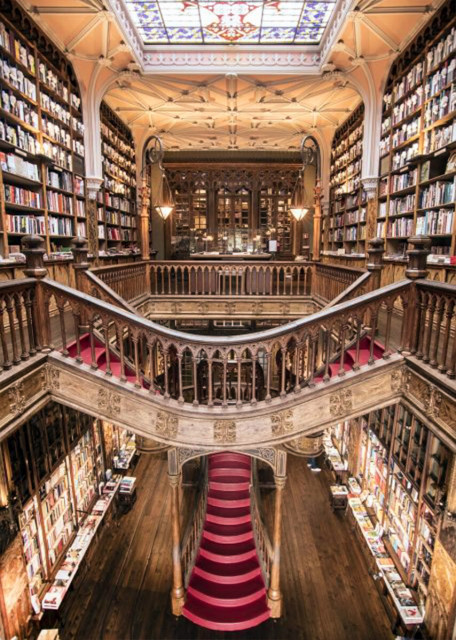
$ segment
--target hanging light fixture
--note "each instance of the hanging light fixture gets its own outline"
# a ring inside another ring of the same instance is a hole
[[[304,173],[303,169],[300,169],[297,181],[296,182],[292,196],[291,202],[290,211],[296,221],[302,220],[309,211],[309,207],[306,202],[306,194],[304,184]]]
[[[165,222],[172,212],[175,206],[173,197],[163,165],[164,150],[161,140],[158,136],[152,135],[147,142],[144,151],[143,165],[157,165],[160,170],[160,177],[157,189],[153,189],[154,195],[152,204],[152,208],[156,211]]]
[[[154,208],[159,214],[165,222],[172,212],[174,208],[174,201],[165,171],[160,163],[160,182],[157,191],[157,197],[153,204]]]

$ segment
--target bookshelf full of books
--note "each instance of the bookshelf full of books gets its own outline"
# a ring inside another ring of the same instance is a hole
[[[404,258],[408,239],[412,235],[429,235],[432,240],[430,260],[448,262],[456,250],[455,203],[456,149],[456,21],[451,2],[446,4],[426,28],[401,55],[392,67],[383,99],[380,151],[380,180],[377,225],[377,235],[386,239],[386,256],[392,259]]]
[[[363,432],[362,443],[359,453],[359,477],[364,490],[368,493],[373,516],[384,530],[384,541],[398,568],[408,585],[417,589],[421,603],[426,600],[437,527],[437,510],[444,491],[447,468],[451,454],[447,448],[418,417],[405,407],[399,404],[374,411],[360,419]]]
[[[350,254],[364,256],[366,239],[366,220],[367,202],[366,195],[362,189],[361,176],[364,112],[364,107],[362,103],[347,120],[337,129],[332,143],[331,156],[330,185],[330,215],[326,220],[324,234],[326,238],[326,245],[329,253]]]
[[[0,22],[0,208],[0,257],[4,259],[20,250],[21,237],[34,232],[45,237],[48,256],[69,252],[71,240],[75,235],[86,237],[84,145],[83,139],[84,129],[79,91],[71,67],[64,57],[45,37],[31,41],[22,27],[15,24],[21,10],[17,7],[9,14],[3,13]]]
[[[83,524],[97,496],[103,470],[103,459],[98,422],[90,417],[55,403],[49,403],[44,410],[40,411],[21,427],[15,433],[7,442],[9,477],[22,509],[18,517],[23,546],[23,550],[31,597],[37,602],[34,608],[39,610],[41,600],[47,583],[52,579],[59,567],[61,559],[79,529]]]
[[[114,251],[137,246],[136,185],[136,168],[134,142],[130,130],[110,108],[104,101],[101,106],[101,128],[102,150],[104,182],[102,188],[98,193],[97,208],[99,246],[101,251]]]

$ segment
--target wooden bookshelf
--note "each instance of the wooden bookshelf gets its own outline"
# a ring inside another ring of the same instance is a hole
[[[19,523],[31,596],[41,599],[48,581],[53,579],[63,555],[82,524],[96,497],[103,468],[102,449],[98,422],[91,417],[52,402],[38,412],[13,434],[7,440],[5,449],[7,474],[11,494],[15,496],[20,507]]]
[[[119,250],[137,246],[136,187],[136,169],[134,143],[130,130],[106,104],[102,102],[101,109],[101,130],[103,165],[104,183],[98,195],[98,235],[100,251]]]
[[[23,11],[14,4],[11,13],[2,13],[0,21],[0,187],[2,195],[0,199],[0,255],[6,259],[10,253],[19,251],[21,238],[28,233],[37,233],[45,237],[48,256],[69,251],[71,239],[77,235],[86,236],[84,144],[83,140],[84,130],[79,90],[71,67],[65,58],[45,36],[28,33]]]
[[[365,255],[367,199],[362,187],[361,178],[362,152],[364,117],[364,107],[362,103],[347,120],[337,129],[332,143],[331,156],[330,185],[330,214],[325,223],[324,235],[326,239],[322,248],[330,253],[341,253],[358,255],[361,257]]]
[[[446,3],[435,17],[400,56],[391,69],[383,99],[383,105],[380,148],[381,154],[379,171],[380,179],[377,235],[386,239],[386,256],[398,259],[405,256],[407,238],[412,235],[429,235],[432,239],[431,254],[448,258],[455,253],[456,228],[455,224],[456,126],[456,37],[455,1]]]
[[[387,543],[399,569],[409,585],[416,588],[423,603],[426,599],[434,546],[437,533],[437,514],[438,504],[445,486],[446,474],[451,453],[439,439],[410,411],[401,404],[378,410],[360,418],[364,427],[363,444],[361,450],[363,485],[374,498],[373,511],[378,521],[384,528]]]

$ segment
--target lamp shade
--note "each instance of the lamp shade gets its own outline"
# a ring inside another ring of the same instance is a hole
[[[174,209],[174,202],[167,178],[164,169],[161,167],[160,181],[154,201],[153,207],[165,221],[168,218]]]
[[[304,178],[303,173],[304,172],[300,171],[298,177],[292,196],[290,211],[294,218],[298,221],[302,220],[309,211],[309,207],[306,202],[306,195],[304,185]]]

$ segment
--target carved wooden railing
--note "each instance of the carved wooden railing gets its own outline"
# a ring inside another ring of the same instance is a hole
[[[95,268],[90,271],[94,275],[117,294],[121,298],[125,301],[130,302],[139,298],[150,295],[149,276],[149,261],[143,261],[130,264],[128,263],[104,267]]]
[[[392,351],[391,336],[391,321],[395,303],[401,305],[408,297],[413,284],[410,280],[402,281],[300,320],[258,333],[227,337],[197,336],[169,329],[55,282],[45,279],[39,285],[43,287],[47,306],[54,300],[60,319],[59,323],[46,323],[47,344],[57,343],[67,345],[69,340],[64,315],[72,314],[75,329],[76,358],[79,362],[81,338],[91,341],[91,367],[96,371],[98,351],[97,331],[101,331],[106,352],[105,373],[125,381],[126,356],[134,363],[136,386],[141,387],[144,374],[153,381],[149,392],[184,403],[209,406],[250,405],[295,393],[306,387],[321,384],[330,378],[329,365],[338,361],[337,376],[345,376],[346,351],[353,348],[356,355],[353,368],[358,369],[360,343],[366,334],[371,338],[369,364],[374,364],[374,341],[379,335],[384,345],[383,358],[387,359]],[[110,350],[113,345],[120,355],[120,372],[113,373],[110,363]],[[396,321],[402,324],[409,317],[401,315]],[[64,347],[61,352],[68,356],[68,350]]]
[[[193,263],[185,261],[155,261],[150,263],[150,278],[152,295],[161,295],[192,296],[196,295],[233,296],[265,295],[286,297],[295,295],[300,296],[310,295],[312,278],[313,264],[305,262],[269,262],[255,263],[208,261]]]
[[[187,588],[196,559],[197,553],[200,545],[205,518],[207,508],[208,480],[207,457],[201,459],[204,466],[202,472],[199,490],[196,496],[195,505],[182,540],[181,549],[181,562],[185,588]]]
[[[37,308],[35,296],[35,281],[32,277],[19,280],[10,281],[0,283],[0,370],[8,370],[33,356],[41,349],[39,325],[39,314],[45,310]]]
[[[261,502],[259,492],[257,475],[255,470],[252,470],[252,481],[250,491],[250,505],[252,525],[257,550],[266,588],[269,586],[271,569],[274,556],[274,550],[268,534],[266,526],[261,515],[260,506]]]
[[[315,271],[312,286],[312,295],[321,301],[327,303],[332,301],[343,293],[349,287],[355,283],[366,272],[362,269],[347,267],[343,267],[336,265],[317,263],[315,266]],[[360,288],[364,283],[364,278],[359,284]]]
[[[410,333],[410,350],[417,358],[450,378],[456,378],[456,306],[455,287],[447,284],[424,280],[417,281],[416,300],[409,300],[409,304],[417,304]]]

